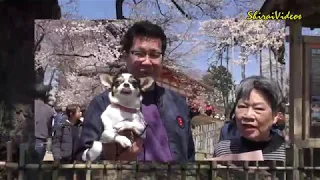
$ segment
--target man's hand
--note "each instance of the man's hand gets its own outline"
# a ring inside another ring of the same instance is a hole
[[[125,136],[119,135],[118,135],[113,139],[124,148],[128,148],[132,146],[132,143],[130,139]]]
[[[132,146],[128,148],[123,148],[120,144],[116,143],[107,143],[103,145],[103,149],[104,159],[109,160],[116,160],[129,161],[133,161],[137,159],[138,154],[142,151],[143,147],[142,148],[143,141],[141,138],[136,135],[133,131],[129,130],[126,130],[121,132],[118,134],[128,137],[132,142]]]
[[[55,159],[54,162],[54,166],[57,167],[60,165],[60,159]]]

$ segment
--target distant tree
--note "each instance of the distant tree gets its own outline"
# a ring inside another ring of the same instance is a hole
[[[222,16],[223,8],[225,4],[225,0],[172,0],[116,0],[116,19],[128,19],[126,18],[134,19],[138,18],[153,19],[161,19],[171,21],[174,19],[198,19],[203,17],[208,18],[221,18]],[[123,13],[123,9],[128,9],[129,11],[128,15],[125,16]]]
[[[211,65],[208,70],[206,74],[203,77],[203,82],[208,85],[214,87],[221,95],[223,100],[223,104],[226,111],[227,111],[229,103],[229,96],[232,89],[234,85],[231,74],[226,67],[220,65],[220,66]]]
[[[93,95],[98,94],[101,90],[100,83],[97,77],[98,73],[109,73],[114,69],[119,69],[122,65],[120,61],[120,38],[127,27],[126,21],[94,21],[46,20],[36,20],[36,37],[37,47],[35,51],[35,69],[42,67],[44,70],[55,69],[57,73],[52,72],[48,74],[48,82],[45,83],[49,85],[51,79],[55,81],[55,85],[51,84],[54,88],[49,94],[52,96],[49,103],[64,107],[70,103],[87,104],[91,99]]]
[[[235,58],[233,63],[240,65],[241,69],[241,75],[244,80],[245,76],[245,68],[249,62],[249,56],[254,55],[261,54],[261,50],[270,50],[270,54],[273,54],[279,62],[283,63],[284,59],[284,46],[285,28],[283,22],[271,21],[250,21],[243,18],[227,18],[229,19],[217,20],[208,20],[200,22],[200,27],[199,32],[204,35],[204,39],[199,45],[213,52],[218,55],[230,47],[233,47],[239,50],[239,54],[238,58]],[[217,61],[222,60],[218,57],[219,58],[211,59],[211,61]]]

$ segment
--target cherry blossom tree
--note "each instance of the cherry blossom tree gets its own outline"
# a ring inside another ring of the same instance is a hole
[[[282,23],[274,21],[253,21],[233,19],[225,19],[223,20],[212,20],[204,21],[200,23],[200,34],[209,38],[206,38],[207,41],[201,43],[205,48],[213,50],[215,54],[220,54],[228,48],[234,46],[238,48],[240,52],[238,57],[233,63],[241,65],[242,69],[242,76],[244,79],[244,70],[245,66],[248,62],[249,56],[257,54],[261,50],[266,49],[270,49],[279,61],[283,61],[284,47],[285,29]]]
[[[247,12],[249,10],[253,10],[258,9],[263,5],[264,0],[116,0],[116,19],[134,19],[144,17],[148,19],[161,19],[167,21],[174,19],[191,19],[195,20],[212,19],[219,19],[223,18],[234,17]],[[123,12],[124,8],[130,12],[126,16]],[[227,14],[225,11],[227,9],[232,9],[232,13],[230,15],[230,10]]]
[[[133,21],[74,21],[61,20],[57,21],[36,21],[36,31],[39,42],[39,46],[35,52],[36,68],[41,67],[56,69],[56,74],[49,73],[48,77],[52,76],[54,80],[58,81],[50,94],[51,105],[57,103],[57,106],[65,106],[70,103],[87,104],[95,94],[100,93],[103,89],[97,77],[98,73],[114,73],[125,65],[121,62],[120,44],[119,46],[120,38]],[[176,64],[176,59],[171,60],[171,57],[177,57],[171,51],[176,51],[169,44],[167,56],[165,58],[164,65],[179,73],[183,74]],[[200,84],[195,82],[190,84],[197,84],[191,88],[198,87],[197,94],[203,89]],[[180,83],[188,84],[189,78],[184,78]],[[204,89],[203,91],[205,95],[198,96],[207,96],[208,91]],[[43,38],[40,37],[44,34]],[[47,80],[47,83],[51,81]]]
[[[191,29],[190,27],[180,28],[184,26],[194,26],[193,24],[197,24],[196,26],[198,26],[199,21],[214,19],[221,19],[230,17],[230,13],[226,13],[226,9],[232,9],[233,12],[232,17],[242,15],[249,10],[260,8],[264,1],[262,0],[218,0],[138,0],[116,0],[116,4],[117,18],[122,19],[144,20],[148,20],[160,25],[165,29],[167,34],[172,37],[169,41],[173,50],[174,54],[169,53],[172,59],[174,59],[176,63],[180,61],[180,66],[186,67],[186,65],[191,65],[190,61],[185,61],[192,58],[204,49],[197,45],[198,40],[196,31],[198,31],[198,28],[191,33],[189,29]],[[125,16],[122,9],[126,9],[128,12]],[[185,48],[190,46],[192,50]]]
[[[115,68],[119,68],[124,65],[120,62],[119,40],[123,33],[129,25],[136,21],[143,20],[148,20],[159,24],[165,31],[168,37],[168,47],[165,59],[165,65],[177,71],[183,68],[189,67],[196,55],[208,47],[200,45],[197,32],[198,22],[194,20],[223,17],[223,9],[226,4],[225,0],[189,0],[185,1],[177,0],[154,0],[148,1],[144,0],[136,1],[125,0],[116,2],[129,9],[129,19],[135,19],[121,22],[93,21],[52,21],[46,22],[42,21],[36,23],[37,32],[41,32],[37,36],[37,48],[35,49],[36,59],[36,67],[50,67],[47,69],[56,69],[53,80],[63,86],[56,87],[51,93],[52,95],[51,101],[57,101],[52,97],[57,97],[58,105],[62,105],[62,98],[65,105],[71,102],[78,102],[82,104],[92,95],[102,90],[96,77],[97,73],[108,72]],[[75,13],[76,9],[77,0],[69,0],[64,6],[71,6]],[[65,15],[65,19],[71,19],[77,17]],[[207,97],[212,97],[204,90],[203,96]],[[58,74],[62,75],[57,79]],[[243,45],[246,41],[241,41]],[[246,57],[247,49],[244,54]],[[81,88],[78,84],[82,84]]]
[[[173,76],[177,77],[178,81],[179,89],[183,90],[187,93],[188,97],[188,101],[192,103],[196,103],[200,105],[201,106],[205,106],[207,102],[208,103],[214,105],[212,104],[220,103],[220,99],[221,99],[219,94],[215,93],[214,87],[212,87],[202,82],[201,80],[193,78],[194,76],[184,72],[178,69],[168,68],[173,72]],[[199,76],[201,76],[200,72],[193,72],[195,71],[189,73],[199,73]]]
[[[146,1],[144,0],[138,1],[127,0],[123,2],[123,8],[127,8],[129,11],[127,18],[137,20],[148,20],[160,25],[165,31],[169,39],[169,47],[167,53],[168,58],[173,60],[166,63],[167,65],[169,64],[172,69],[178,72],[184,71],[187,72],[191,71],[192,62],[203,49],[201,46],[198,46],[199,39],[197,37],[198,24],[200,19],[222,18],[223,10],[225,4],[223,0],[189,0],[185,1],[177,0],[154,0]],[[182,89],[194,94],[197,99],[205,99],[211,102],[216,102],[217,98],[212,91],[196,82],[189,79],[189,77],[179,83],[188,85]],[[123,15],[121,9],[117,9],[117,17],[121,19]],[[192,78],[195,76],[192,72]]]
[[[224,0],[138,0],[140,1],[132,0],[119,0],[123,3],[118,3],[117,18],[124,18],[121,7],[122,6],[130,11],[128,17],[131,19],[135,19],[143,17],[147,19],[162,19],[159,21],[171,21],[177,19],[200,19],[204,17],[210,18],[222,18],[222,12],[224,4]]]
[[[60,20],[56,21],[49,21],[45,23],[45,36],[39,45],[40,46],[35,53],[36,67],[44,67],[48,66],[55,69],[60,73],[59,80],[59,87],[50,92],[52,95],[51,100],[53,101],[57,100],[57,106],[65,106],[71,103],[86,104],[90,101],[92,96],[102,91],[99,81],[97,78],[97,74],[112,71],[112,68],[121,68],[120,54],[119,47],[119,41],[122,34],[126,28],[126,22],[95,21],[71,21]],[[36,28],[36,31],[43,31],[43,28]],[[40,24],[44,21],[37,21],[35,25]]]

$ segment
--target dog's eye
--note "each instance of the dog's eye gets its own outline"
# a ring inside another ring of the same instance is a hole
[[[115,81],[114,84],[114,86],[119,86],[120,85],[120,81]]]
[[[135,81],[131,82],[134,87],[138,87],[139,84],[138,81]]]

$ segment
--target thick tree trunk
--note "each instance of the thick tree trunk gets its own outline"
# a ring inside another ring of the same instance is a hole
[[[284,74],[283,69],[284,65],[280,64],[280,79],[282,92],[284,89]]]
[[[229,67],[229,46],[227,46],[226,49],[226,66],[229,72],[231,71]]]
[[[102,73],[113,74],[117,73],[123,69],[124,65],[123,63],[117,62],[118,63],[109,64],[108,66],[104,67],[96,67],[88,69],[84,69],[78,72],[78,75],[81,76],[89,76],[89,77],[93,76],[97,76],[97,75]]]
[[[270,78],[273,78],[272,67],[272,59],[271,54],[271,50],[269,47],[269,68],[270,74]]]
[[[20,134],[21,140],[27,142],[32,137],[34,129],[33,113],[33,106],[32,87],[34,80],[34,58],[33,54],[34,38],[34,19],[35,15],[29,12],[30,10],[25,7],[22,10],[22,6],[17,7],[13,5],[9,6],[5,3],[0,5],[1,18],[0,19],[1,26],[0,35],[0,49],[1,71],[2,79],[0,87],[1,101],[12,114],[13,119],[8,120],[14,125],[14,129],[8,129],[8,131]],[[2,119],[2,121],[7,121],[8,119]]]
[[[220,66],[224,65],[223,64],[223,51],[221,51],[219,55],[220,62]]]
[[[13,141],[14,158],[18,158],[18,147],[19,143],[24,142],[30,144],[34,141],[34,115],[33,111],[34,107],[34,96],[33,86],[35,77],[34,64],[34,20],[41,17],[46,19],[54,17],[58,17],[61,15],[59,6],[57,0],[54,0],[43,3],[39,2],[34,4],[29,2],[25,3],[0,3],[0,89],[0,154],[0,160],[4,159],[5,150],[3,147],[9,138]]]
[[[241,63],[241,75],[242,79],[245,79],[245,73],[246,63],[248,59],[245,59],[244,62]],[[242,48],[241,47],[241,52],[244,52],[246,50]],[[247,56],[246,58],[248,58]]]
[[[116,19],[125,19],[124,15],[123,14],[123,6],[124,0],[116,0]]]
[[[263,75],[262,70],[262,50],[260,50],[259,57],[259,64],[260,68],[259,66],[260,72],[260,76],[262,76]]]
[[[241,75],[242,79],[245,79],[245,71],[246,65],[245,64],[241,64]]]
[[[276,80],[279,85],[279,65],[278,67],[279,61],[278,63],[276,55],[274,55],[275,63],[276,73],[275,71],[276,75]]]

